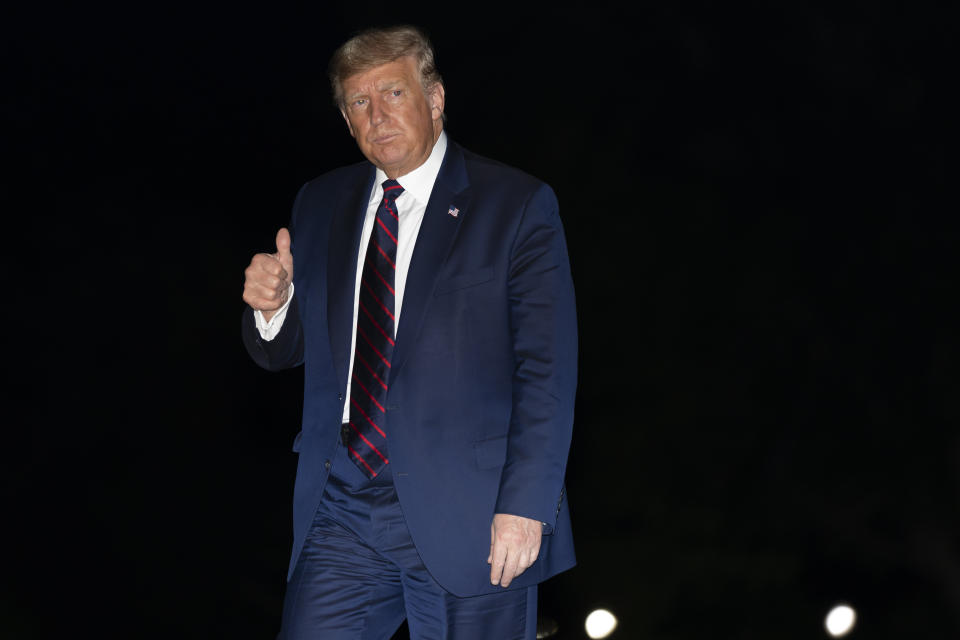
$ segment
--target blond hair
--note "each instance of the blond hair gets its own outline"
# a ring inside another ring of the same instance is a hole
[[[332,56],[328,69],[335,105],[344,110],[343,81],[351,76],[394,61],[405,56],[412,56],[417,64],[419,80],[425,92],[435,85],[443,82],[435,63],[433,48],[427,36],[418,28],[406,24],[383,28],[373,28],[362,31],[341,45]]]

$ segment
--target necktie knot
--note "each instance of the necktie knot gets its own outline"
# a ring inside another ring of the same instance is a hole
[[[403,193],[404,189],[396,180],[388,179],[382,183],[382,186],[384,195],[384,199],[390,202],[394,201]]]

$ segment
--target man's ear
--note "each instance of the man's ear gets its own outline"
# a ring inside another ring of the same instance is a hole
[[[427,96],[431,109],[431,116],[434,121],[442,118],[445,102],[445,93],[443,85],[438,82],[433,85],[428,92]]]
[[[347,115],[343,109],[341,109],[341,113],[346,123],[351,136],[355,138],[355,133],[352,127],[352,125]]]

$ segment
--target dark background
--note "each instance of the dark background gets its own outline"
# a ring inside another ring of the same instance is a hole
[[[575,8],[504,6],[406,8],[398,19],[423,25],[434,39],[447,90],[448,134],[467,148],[524,169],[551,184],[559,196],[578,295],[581,359],[577,419],[567,478],[580,565],[541,588],[541,611],[560,623],[560,638],[583,638],[582,619],[596,605],[608,606],[621,620],[615,638],[818,638],[829,606],[848,601],[860,615],[854,638],[956,637],[960,629],[960,545],[958,539],[960,376],[953,261],[958,229],[949,163],[955,147],[956,15],[907,3],[668,3],[624,9],[592,3]],[[128,8],[42,5],[5,11],[3,125],[7,163],[0,192],[6,223],[6,415],[2,450],[4,562],[0,574],[0,637],[274,637],[278,624],[290,538],[290,508],[302,373],[267,374],[249,362],[239,340],[242,271],[255,251],[268,251],[301,183],[326,170],[361,158],[329,98],[324,69],[332,50],[357,28],[398,17],[393,4],[371,2],[297,9],[137,4]]]

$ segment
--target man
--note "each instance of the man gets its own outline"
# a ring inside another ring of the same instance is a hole
[[[283,638],[389,638],[406,617],[413,638],[535,638],[537,583],[575,564],[563,481],[572,428],[576,375],[576,324],[572,282],[556,200],[549,187],[526,174],[464,151],[443,133],[444,88],[426,36],[410,26],[365,31],[341,46],[330,63],[334,96],[350,132],[368,161],[332,171],[304,185],[295,202],[290,229],[277,232],[277,253],[255,255],[245,273],[243,339],[254,361],[271,370],[305,364],[304,423],[293,447],[300,455],[294,495],[294,539],[281,632]]]

